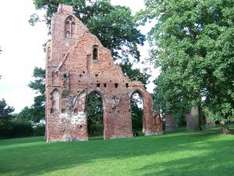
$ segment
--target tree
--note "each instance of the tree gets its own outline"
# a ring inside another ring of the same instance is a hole
[[[140,13],[141,18],[144,22],[148,20],[158,20],[157,24],[153,27],[149,35],[152,45],[156,46],[152,52],[154,53],[154,60],[157,66],[161,68],[161,73],[159,77],[156,81],[159,92],[158,98],[163,96],[164,103],[163,105],[166,112],[171,111],[176,112],[178,105],[186,105],[187,109],[196,106],[204,108],[207,107],[212,114],[219,114],[223,120],[230,118],[234,116],[234,55],[234,14],[233,12],[234,4],[232,0],[183,0],[179,1],[175,0],[146,0],[146,9]],[[226,124],[222,126],[226,129]]]
[[[25,110],[21,113],[24,113],[25,115],[25,111],[26,109],[28,113],[29,109],[33,115],[33,119],[30,119],[36,122],[37,122],[44,118],[45,116],[45,70],[41,68],[36,67],[34,70],[33,77],[34,75],[34,80],[30,82],[29,87],[36,91],[37,96],[34,99],[34,103],[31,108],[27,109],[29,108],[23,109]]]
[[[160,112],[164,118],[167,114],[171,114],[176,121],[178,126],[185,126],[185,115],[190,109],[190,108],[187,101],[186,100],[182,101],[181,99],[177,99],[176,96],[176,92],[174,92],[174,89],[171,89],[168,87],[173,86],[172,84],[167,82],[167,80],[163,79],[162,74],[160,74],[158,78],[155,81],[156,88],[154,89],[153,98],[154,103],[154,108],[156,112]]]
[[[1,100],[0,101],[0,119],[7,119],[12,116],[11,115],[11,114],[14,110],[14,108],[10,106],[9,107],[4,99],[3,99]]]
[[[141,70],[135,69],[133,68],[133,64],[131,63],[123,63],[125,64],[121,64],[121,66],[123,73],[124,73],[129,77],[131,81],[139,81],[143,83],[145,86],[148,82],[148,78],[149,80],[150,75],[145,72],[143,73],[139,71]]]
[[[122,6],[112,6],[109,0],[57,0],[53,1],[41,0],[34,0],[35,7],[38,9],[45,9],[46,13],[45,20],[48,26],[50,27],[52,15],[56,12],[58,7],[59,3],[67,4],[73,6],[74,11],[76,16],[85,24],[86,24],[90,31],[97,36],[103,45],[111,50],[113,55],[115,59],[119,59],[123,62],[129,62],[129,55],[133,57],[138,62],[140,55],[138,50],[137,45],[142,45],[145,39],[143,34],[137,29],[138,25],[135,22],[133,17],[129,8]],[[40,19],[34,14],[31,16],[30,23],[33,24]]]
[[[17,119],[20,120],[25,121],[29,121],[34,120],[32,121],[36,120],[34,118],[34,109],[31,107],[26,106],[26,107],[23,108],[20,113],[17,114]]]

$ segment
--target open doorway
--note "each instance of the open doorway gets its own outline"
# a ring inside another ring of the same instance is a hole
[[[96,91],[92,91],[94,92],[89,93],[86,98],[86,102],[85,109],[87,116],[88,130],[88,134],[90,139],[103,139],[103,132],[104,128],[103,117],[103,103],[101,94]]]
[[[143,132],[143,118],[144,114],[143,105],[143,99],[141,93],[138,91],[134,91],[136,92],[133,92],[130,98],[131,110],[132,127],[133,135],[136,136],[140,136],[144,135]]]

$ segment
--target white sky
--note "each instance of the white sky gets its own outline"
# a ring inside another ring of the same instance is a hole
[[[43,23],[39,23],[35,26],[31,26],[28,22],[29,18],[32,13],[35,13],[35,9],[33,4],[33,0],[26,0],[22,1],[0,1],[0,20],[1,24],[0,33],[0,46],[3,51],[0,55],[0,75],[2,75],[2,79],[0,81],[0,99],[3,98],[7,101],[7,103],[15,108],[18,113],[23,107],[27,106],[31,106],[33,102],[33,98],[35,94],[28,86],[29,83],[32,79],[33,70],[35,66],[44,67],[45,63],[45,54],[42,45],[46,42],[48,38],[47,33],[47,26]],[[129,6],[134,13],[144,7],[144,0],[112,0],[113,4],[117,5],[117,4]],[[143,58],[147,57],[148,49],[147,43],[145,47],[140,48],[141,52]],[[157,71],[153,71],[154,76],[158,74]],[[152,83],[149,87],[149,90],[152,91]],[[144,31],[148,31],[145,28]]]

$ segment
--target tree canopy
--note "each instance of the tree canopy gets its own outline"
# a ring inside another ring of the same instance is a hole
[[[39,120],[44,118],[45,116],[45,70],[41,68],[37,67],[35,67],[33,75],[34,76],[34,80],[30,82],[29,87],[36,91],[36,95],[34,98],[34,103],[31,108],[25,107],[22,111],[20,115],[25,115],[24,119],[28,119],[32,118],[31,120],[35,121],[39,121]]]
[[[6,119],[10,117],[12,115],[10,115],[13,111],[14,113],[14,108],[10,106],[9,107],[4,99],[3,99],[1,100],[0,101],[0,119]]]
[[[156,66],[161,68],[161,73],[159,77],[156,81],[157,86],[155,94],[157,98],[161,99],[163,109],[167,112],[172,111],[176,112],[178,106],[188,109],[195,105],[200,105],[207,108],[212,112],[224,118],[229,118],[234,116],[234,5],[233,0],[179,0],[146,0],[146,9],[140,13],[141,18],[144,23],[146,20],[157,21],[155,25],[150,32],[149,37],[154,48],[152,56]]]
[[[115,59],[119,59],[123,62],[129,62],[129,56],[132,56],[138,62],[140,55],[138,50],[137,45],[143,45],[145,38],[143,34],[137,29],[138,25],[135,21],[130,9],[126,7],[122,6],[113,6],[109,0],[56,0],[52,1],[42,0],[34,0],[35,7],[38,9],[46,9],[45,21],[50,28],[51,19],[53,15],[57,10],[59,3],[67,4],[73,6],[74,11],[76,16],[85,24],[86,24],[90,31],[97,36],[103,45],[111,50],[113,55]],[[31,17],[30,21],[33,25],[33,23],[39,20],[39,19],[34,13]]]

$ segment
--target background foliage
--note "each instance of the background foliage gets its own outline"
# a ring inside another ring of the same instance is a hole
[[[179,1],[175,0],[146,0],[146,9],[139,14],[143,23],[147,21],[158,21],[149,34],[149,38],[154,48],[152,56],[156,66],[161,68],[161,73],[159,77],[156,81],[157,88],[155,92],[155,96],[160,102],[160,108],[164,113],[173,112],[186,112],[193,106],[197,106],[208,109],[213,114],[218,114],[223,119],[227,119],[234,116],[234,12],[234,4],[232,0],[183,0]]]
[[[84,0],[56,0],[52,1],[42,0],[34,0],[35,7],[38,9],[45,9],[46,13],[45,20],[48,26],[50,27],[52,15],[56,12],[58,7],[59,3],[67,4],[73,6],[74,11],[76,16],[85,24],[86,24],[90,31],[97,36],[103,45],[111,50],[114,57],[116,59],[118,58],[124,62],[128,62],[129,58],[129,55],[138,60],[140,56],[137,46],[138,44],[142,45],[145,39],[144,37],[137,28],[137,22],[136,24],[129,8],[122,6],[115,6],[111,5],[110,0],[94,0],[90,1]],[[36,14],[33,14],[30,20],[31,24],[33,24],[39,20],[39,18],[35,18]]]

